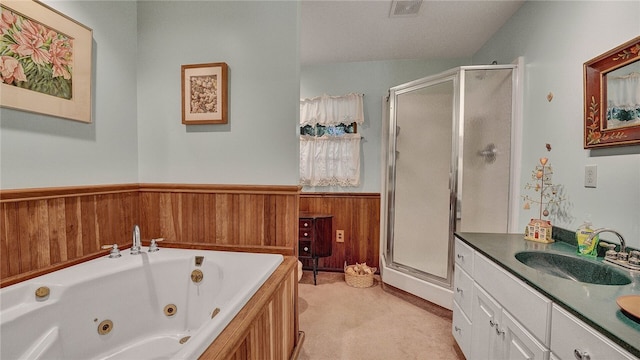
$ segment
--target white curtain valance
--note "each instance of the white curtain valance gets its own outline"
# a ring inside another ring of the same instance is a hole
[[[340,136],[329,136],[325,135],[320,137],[310,136],[304,135],[300,137],[300,184],[307,186],[358,186],[360,174],[360,142],[361,138],[359,134],[347,134]]]
[[[607,97],[610,107],[615,107],[629,110],[638,108],[640,105],[640,73],[632,73],[626,76],[618,77],[608,80],[607,89]]]
[[[640,124],[640,73],[635,72],[625,76],[615,77],[607,80],[607,118],[609,127],[627,126]]]
[[[318,124],[325,126],[333,126],[341,124],[339,123],[349,124],[354,122],[361,125],[364,121],[363,106],[363,95],[353,93],[341,96],[336,96],[324,95],[312,98],[300,99],[300,126],[304,126],[309,125],[314,126]]]

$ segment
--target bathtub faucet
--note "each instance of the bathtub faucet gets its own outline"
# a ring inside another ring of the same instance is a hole
[[[141,247],[140,234],[140,230],[138,225],[136,223],[133,228],[133,243],[130,252],[133,256],[134,255],[140,254]]]

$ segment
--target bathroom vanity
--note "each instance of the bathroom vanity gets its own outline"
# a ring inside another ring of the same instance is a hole
[[[516,254],[524,252],[545,252],[573,256],[576,250],[574,246],[560,242],[544,244],[524,240],[523,234],[458,233],[456,237],[455,248],[454,296],[452,333],[467,359],[512,358],[541,359],[576,359],[589,360],[640,359],[640,320],[631,317],[620,310],[615,302],[618,296],[640,294],[640,275],[621,269],[620,274],[628,279],[630,283],[623,285],[599,285],[565,279],[530,267],[516,259]]]

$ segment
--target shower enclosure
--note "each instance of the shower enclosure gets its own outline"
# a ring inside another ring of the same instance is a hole
[[[518,182],[512,174],[513,121],[516,105],[517,73],[515,65],[487,65],[462,67],[394,87],[389,90],[388,115],[384,128],[383,183],[382,225],[381,230],[383,256],[381,261],[382,277],[384,282],[450,309],[452,305],[453,247],[454,231],[487,232],[505,233],[510,230],[510,211],[514,197],[510,185]]]

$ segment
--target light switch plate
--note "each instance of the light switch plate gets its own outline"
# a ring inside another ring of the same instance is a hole
[[[596,188],[597,186],[597,165],[586,165],[585,168],[585,173],[584,186],[588,188]]]

